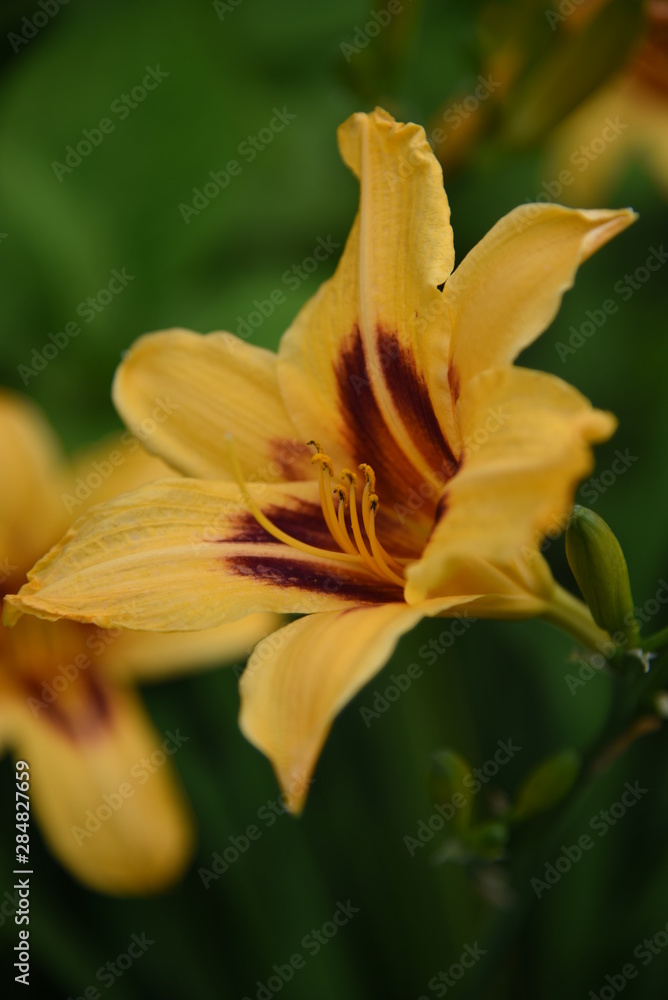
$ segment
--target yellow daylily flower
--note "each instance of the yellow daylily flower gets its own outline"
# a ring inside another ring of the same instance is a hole
[[[512,366],[516,355],[550,325],[580,263],[634,220],[631,211],[576,211],[553,205],[524,205],[503,218],[456,268],[443,175],[420,126],[397,124],[385,111],[353,115],[338,130],[341,154],[362,185],[359,210],[336,273],[302,309],[275,354],[222,332],[201,336],[181,329],[146,335],[131,349],[115,376],[114,400],[129,428],[138,427],[158,394],[178,401],[178,411],[152,437],[148,445],[191,478],[155,483],[98,508],[80,521],[30,575],[30,581],[11,602],[13,616],[26,612],[49,618],[69,617],[101,625],[157,629],[210,627],[254,610],[305,614],[258,645],[241,680],[241,726],[246,736],[270,758],[294,811],[301,807],[319,753],[336,713],[383,667],[401,635],[425,616],[462,614],[509,619],[544,615],[592,643],[606,638],[584,606],[557,586],[536,547],[542,535],[568,512],[577,482],[592,469],[591,444],[609,438],[616,422],[557,377]]]
[[[645,9],[646,25],[643,36],[624,67],[599,88],[560,125],[548,147],[545,174],[548,182],[554,182],[566,171],[568,178],[565,184],[558,183],[564,199],[573,204],[588,205],[612,192],[630,163],[639,162],[644,164],[664,195],[668,198],[668,1],[654,0]]]
[[[16,759],[29,763],[30,806],[52,851],[82,882],[98,890],[116,894],[142,894],[162,888],[178,877],[191,856],[194,838],[190,809],[170,759],[193,734],[179,729],[157,733],[128,682],[163,677],[242,656],[279,621],[276,616],[265,613],[214,630],[164,635],[102,629],[69,621],[51,622],[25,616],[13,629],[0,625],[0,749],[11,748]],[[28,568],[66,529],[74,514],[97,502],[170,473],[168,466],[147,454],[128,433],[67,464],[46,421],[30,403],[10,393],[0,391],[0,466],[4,472],[0,497],[0,597],[3,601],[24,582]]]

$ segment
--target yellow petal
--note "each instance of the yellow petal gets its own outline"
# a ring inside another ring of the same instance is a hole
[[[31,807],[45,839],[60,861],[81,881],[96,890],[119,895],[139,895],[157,891],[174,882],[181,875],[191,855],[193,842],[189,808],[170,760],[190,733],[156,733],[133,693],[104,687],[92,674],[81,675],[47,709],[34,704],[30,709],[25,700],[16,704],[12,737],[16,758],[29,762]]]
[[[69,467],[69,481],[60,499],[72,520],[93,506],[153,481],[174,475],[174,470],[161,460],[149,454],[129,431],[118,434],[111,434],[93,446],[79,451],[72,457]]]
[[[256,648],[240,681],[242,704],[239,724],[245,736],[271,760],[291,811],[298,812],[303,806],[314,767],[335,716],[383,666],[391,655],[399,638],[426,615],[435,615],[462,603],[461,598],[426,602],[412,609],[401,603],[312,615],[292,623],[261,642]]]
[[[454,459],[439,417],[451,412],[447,383],[443,387],[442,372],[447,373],[447,327],[442,295],[438,288],[450,273],[454,259],[447,198],[443,189],[441,170],[420,126],[397,124],[385,111],[377,110],[371,114],[355,114],[339,128],[339,145],[345,162],[360,180],[360,207],[335,274],[304,307],[280,343],[279,377],[286,408],[303,435],[318,439],[336,466],[372,462],[379,479],[379,495],[405,493],[407,487],[432,480],[443,464],[450,473]]]
[[[430,593],[445,596],[468,595],[458,598],[469,609],[472,617],[477,618],[514,621],[544,615],[549,609],[556,585],[548,565],[537,548],[527,546],[520,555],[502,565],[498,565],[478,556],[454,551],[447,561],[447,570],[442,573],[436,561],[424,572],[425,580],[416,572],[414,582],[410,572],[406,592],[407,598],[413,606],[422,604],[422,595],[431,583]]]
[[[556,205],[532,205],[520,206],[501,219],[463,260],[446,284],[444,294],[452,324],[450,374],[455,397],[478,372],[508,364],[550,324],[557,312],[564,292],[572,286],[578,266],[609,240],[633,222],[636,216],[632,211],[575,210]]]
[[[10,624],[23,612],[50,619],[65,617],[102,626],[159,631],[183,631],[215,627],[255,612],[304,613],[396,599],[402,589],[371,577],[354,565],[331,555],[315,556],[278,541],[266,533],[248,511],[236,484],[185,479],[159,481],[97,507],[74,524],[62,541],[35,566],[18,595],[5,598],[5,623]],[[248,484],[249,492],[276,525],[316,547],[335,549],[322,515],[316,483]]]
[[[187,475],[205,478],[231,478],[224,434],[233,433],[244,474],[251,481],[293,480],[311,477],[310,452],[304,444],[309,435],[298,441],[279,395],[276,374],[276,355],[226,333],[203,335],[176,329],[142,336],[132,347],[117,371],[113,388],[113,400],[125,422],[145,447]]]
[[[257,613],[218,627],[199,631],[159,633],[129,631],[121,633],[121,641],[118,646],[112,641],[104,663],[105,674],[116,679],[123,678],[151,681],[184,674],[214,665],[229,664],[243,665],[257,642],[282,625],[284,621],[280,616],[269,613]]]
[[[2,485],[0,489],[0,583],[3,589],[10,589],[22,578],[29,567],[61,534],[69,520],[60,498],[65,483],[61,476],[62,453],[56,438],[41,412],[29,400],[3,390],[0,394],[0,468],[2,472]]]
[[[519,368],[507,368],[485,371],[465,386],[457,409],[463,443],[463,464],[442,496],[439,522],[421,559],[408,568],[406,598],[411,603],[442,593],[463,592],[458,576],[469,559],[490,563],[505,570],[534,550],[541,536],[550,529],[564,528],[576,485],[594,467],[590,444],[605,440],[614,432],[616,421],[610,414],[595,410],[580,393],[556,377]]]

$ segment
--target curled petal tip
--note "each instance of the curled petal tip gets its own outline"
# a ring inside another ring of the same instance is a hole
[[[586,212],[587,217],[594,223],[590,231],[584,238],[582,247],[583,251],[583,259],[587,259],[610,240],[636,221],[638,214],[628,207],[623,209],[606,211],[594,210]]]

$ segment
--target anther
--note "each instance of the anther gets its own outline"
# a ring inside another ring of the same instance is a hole
[[[315,464],[319,462],[322,470],[328,472],[332,476],[334,475],[332,462],[329,456],[321,452],[319,452],[311,458],[311,464]]]
[[[361,463],[358,467],[359,471],[363,472],[366,478],[366,482],[370,491],[375,491],[375,484],[376,480],[375,473],[372,467],[366,463]]]

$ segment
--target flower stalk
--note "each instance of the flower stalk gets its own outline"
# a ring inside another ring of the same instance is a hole
[[[610,634],[596,624],[587,605],[557,584],[555,588],[553,598],[549,608],[542,616],[547,621],[568,633],[580,643],[594,651],[601,652],[605,655],[609,656],[612,644]]]

